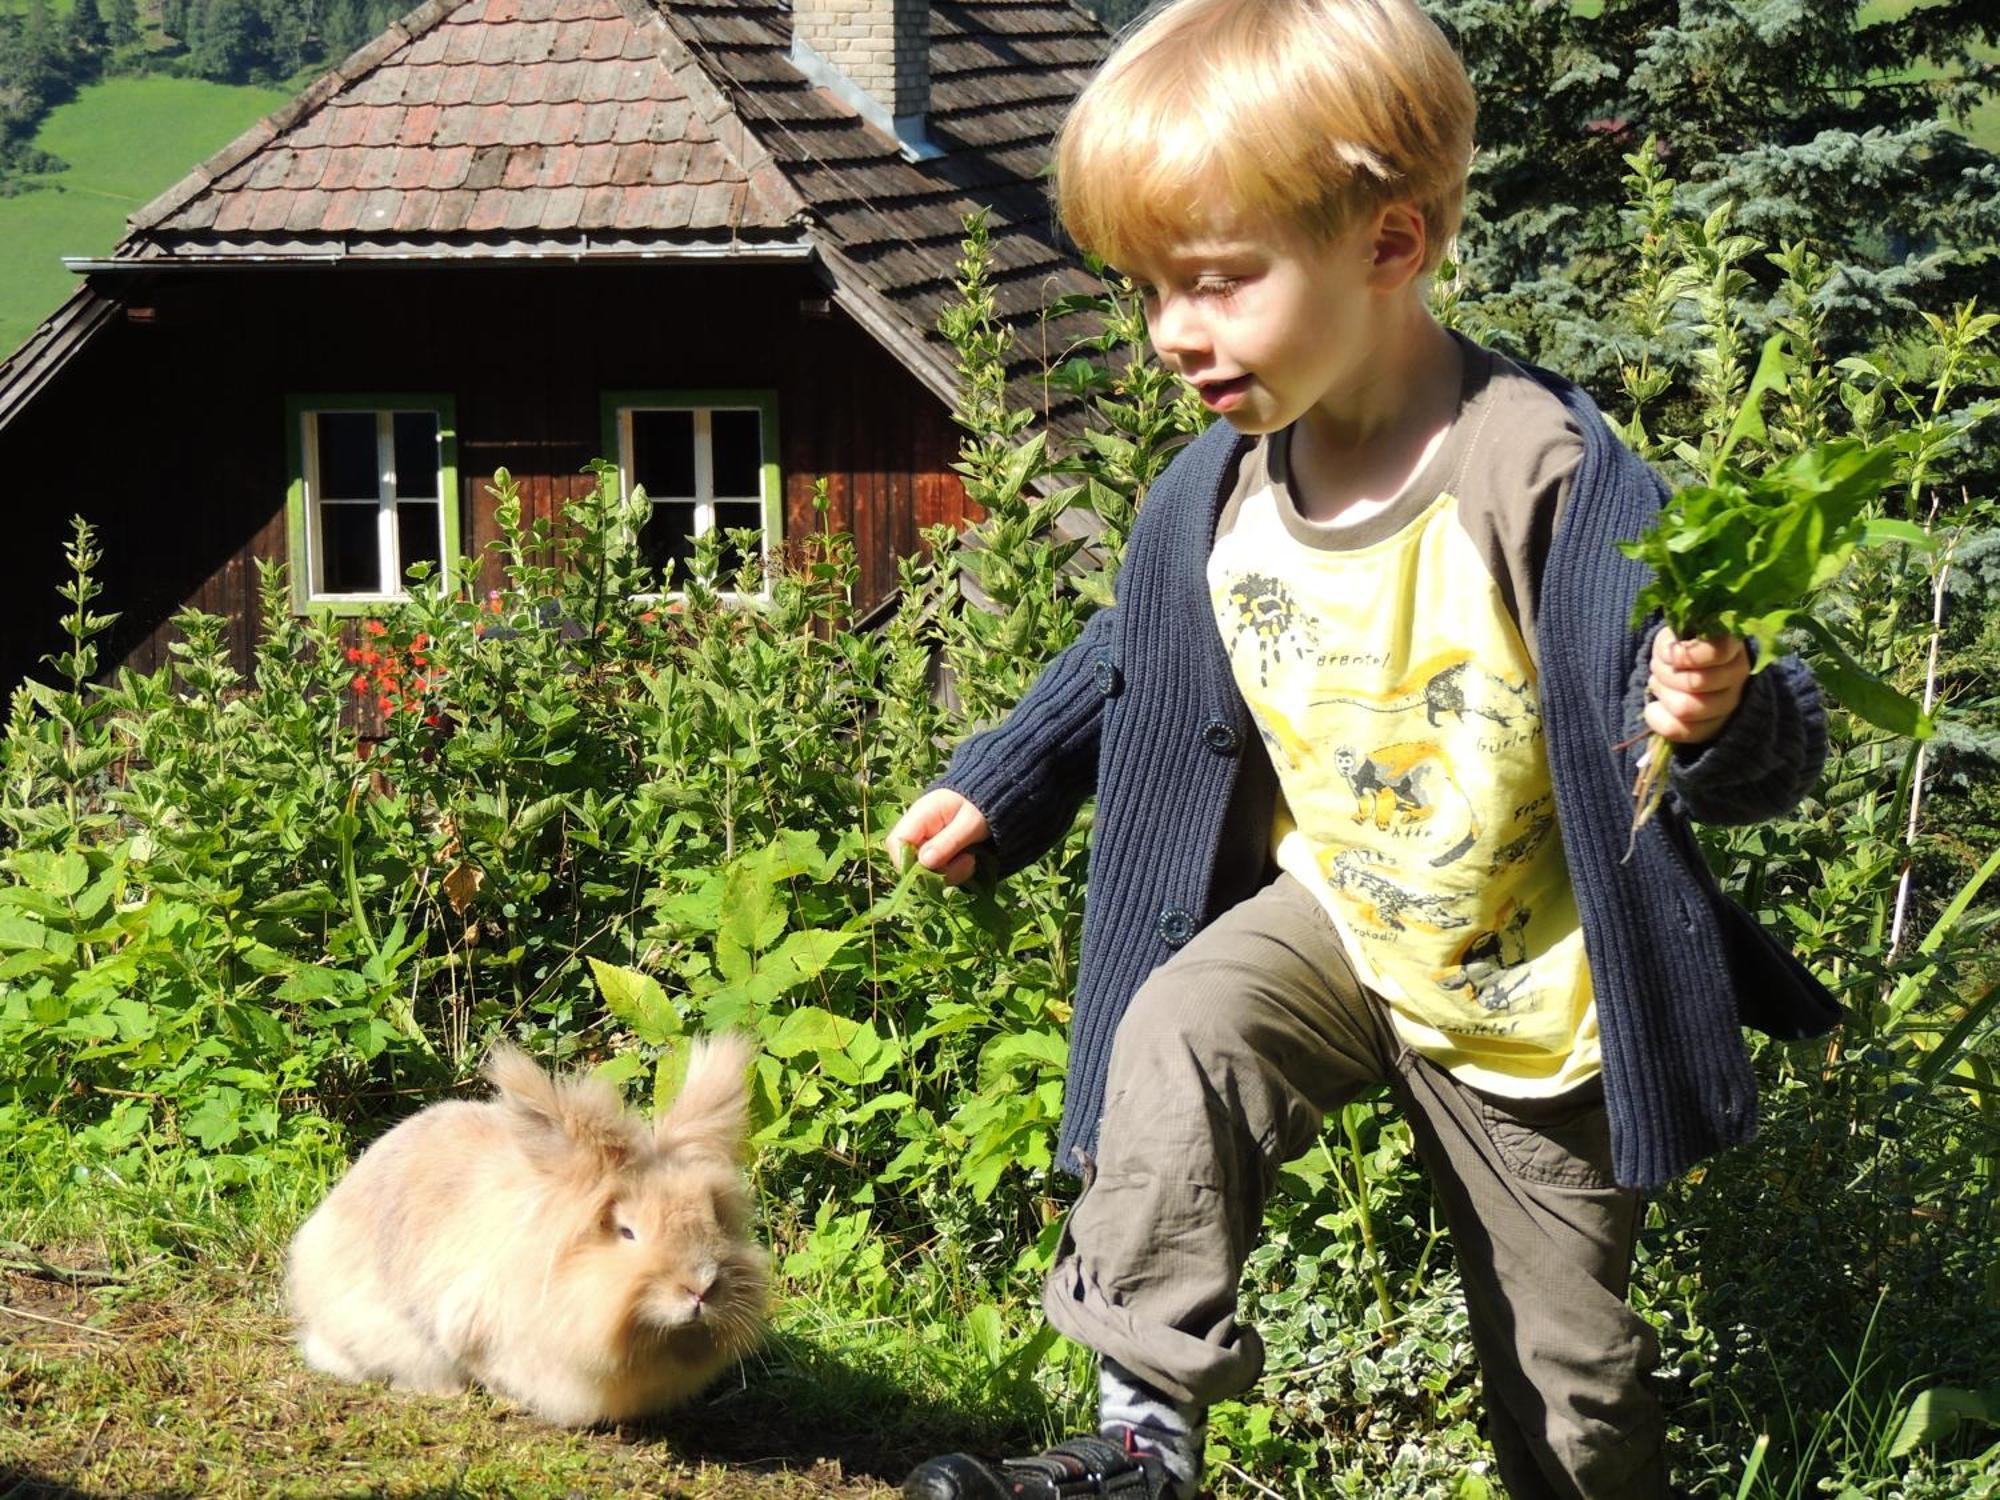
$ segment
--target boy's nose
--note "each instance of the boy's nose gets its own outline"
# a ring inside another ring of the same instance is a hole
[[[1202,352],[1206,342],[1200,323],[1184,299],[1161,298],[1149,323],[1149,334],[1159,357],[1177,365],[1188,357]]]

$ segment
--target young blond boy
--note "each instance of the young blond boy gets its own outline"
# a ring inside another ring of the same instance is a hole
[[[1625,1302],[1641,1194],[1755,1130],[1755,1096],[1739,1023],[1794,1037],[1825,1031],[1839,1014],[1821,987],[1716,888],[1686,823],[1774,816],[1803,796],[1824,759],[1824,717],[1810,673],[1790,657],[1751,677],[1745,645],[1627,626],[1643,572],[1612,546],[1647,527],[1664,489],[1573,384],[1508,362],[1433,321],[1425,287],[1458,223],[1475,107],[1460,61],[1410,0],[1176,0],[1140,23],[1079,98],[1057,144],[1058,207],[1073,238],[1135,278],[1158,356],[1225,417],[1179,455],[1141,507],[1112,607],[1095,616],[1002,725],[968,741],[889,837],[955,882],[989,841],[1005,875],[1053,846],[1086,796],[1098,798],[1060,1160],[1085,1180],[1043,1295],[1050,1322],[1101,1355],[1100,1430],[1028,1459],[930,1459],[905,1481],[910,1497],[1192,1496],[1198,1488],[1206,1407],[1256,1382],[1263,1346],[1234,1316],[1237,1282],[1280,1164],[1309,1147],[1325,1115],[1379,1084],[1404,1108],[1448,1222],[1462,1271],[1499,1471],[1514,1500],[1648,1500],[1669,1494],[1650,1330]],[[1625,859],[1641,722],[1675,743],[1669,802]]]

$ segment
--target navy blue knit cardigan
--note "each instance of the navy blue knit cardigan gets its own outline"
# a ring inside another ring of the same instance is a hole
[[[1662,481],[1617,439],[1585,392],[1558,377],[1535,371],[1573,414],[1585,445],[1547,562],[1537,618],[1543,722],[1560,827],[1593,979],[1618,1180],[1651,1189],[1756,1131],[1755,1086],[1740,1025],[1792,1039],[1824,1033],[1841,1010],[1809,972],[1718,889],[1686,821],[1750,822],[1786,811],[1813,785],[1825,756],[1824,711],[1809,669],[1789,657],[1751,677],[1741,704],[1720,735],[1691,754],[1676,751],[1667,802],[1627,854],[1635,750],[1616,748],[1638,734],[1652,628],[1630,629],[1633,602],[1648,573],[1613,547],[1649,528],[1666,492]],[[1204,571],[1229,478],[1249,440],[1220,421],[1182,451],[1145,499],[1127,546],[1114,606],[1093,616],[1076,642],[1051,663],[1005,721],[960,745],[941,780],[984,812],[1002,876],[1029,864],[1060,840],[1086,796],[1097,795],[1064,1111],[1056,1159],[1073,1172],[1095,1148],[1113,1034],[1141,981],[1208,922],[1270,880],[1275,775],[1236,688],[1209,601]]]

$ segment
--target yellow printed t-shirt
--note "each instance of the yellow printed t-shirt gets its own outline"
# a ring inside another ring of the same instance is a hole
[[[1557,828],[1538,705],[1534,607],[1550,536],[1582,443],[1558,400],[1506,359],[1461,339],[1466,370],[1458,418],[1409,484],[1383,510],[1350,525],[1306,520],[1287,483],[1291,428],[1256,440],[1222,513],[1207,570],[1211,599],[1236,680],[1271,756],[1282,789],[1272,839],[1278,863],[1316,894],[1332,918],[1361,981],[1382,997],[1404,1042],[1469,1085],[1507,1096],[1551,1096],[1588,1080],[1600,1069],[1596,1017],[1579,919]]]

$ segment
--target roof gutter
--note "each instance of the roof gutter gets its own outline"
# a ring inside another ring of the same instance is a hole
[[[147,258],[61,257],[65,268],[77,275],[115,275],[182,270],[213,270],[253,266],[271,268],[346,265],[389,265],[409,267],[546,263],[587,263],[597,265],[650,264],[665,262],[804,262],[812,259],[813,247],[809,242],[737,243],[725,245],[682,244],[653,247],[630,246],[592,247],[587,241],[577,245],[449,249],[328,248],[298,251],[179,253]]]

